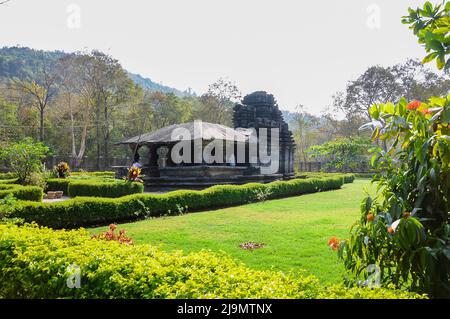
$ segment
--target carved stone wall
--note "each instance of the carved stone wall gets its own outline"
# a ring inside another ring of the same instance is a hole
[[[263,91],[256,91],[244,97],[241,103],[235,105],[234,109],[233,118],[234,128],[255,128],[259,138],[259,128],[267,128],[270,137],[270,128],[279,128],[279,159],[280,161],[278,173],[283,174],[284,178],[290,178],[294,176],[294,156],[295,144],[290,130],[289,132],[288,124],[285,122],[273,95]]]

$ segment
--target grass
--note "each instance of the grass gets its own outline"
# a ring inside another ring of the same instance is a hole
[[[252,268],[261,269],[272,269],[286,271],[304,271],[304,274],[313,274],[323,282],[340,282],[344,270],[335,253],[326,244],[331,235],[342,239],[347,236],[350,227],[359,216],[359,204],[364,195],[364,189],[371,187],[368,179],[357,179],[353,184],[344,184],[343,189],[245,205],[236,207],[170,217],[164,217],[119,225],[119,229],[125,229],[136,243],[149,243],[168,251],[182,249],[185,253],[205,249],[216,251],[223,251]],[[239,244],[250,241],[266,244],[263,248],[251,251],[240,249]],[[105,226],[91,230],[95,233],[105,230]]]

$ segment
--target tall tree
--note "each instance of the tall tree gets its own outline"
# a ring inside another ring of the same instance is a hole
[[[236,84],[231,81],[226,80],[222,78],[220,78],[209,86],[207,92],[200,97],[200,107],[195,113],[196,117],[211,122],[227,125],[231,125],[232,119],[232,112],[234,104],[239,101],[242,95]]]
[[[112,127],[111,115],[115,106],[121,105],[127,101],[129,91],[133,86],[132,82],[117,60],[106,54],[94,50],[88,54],[89,62],[86,71],[87,81],[92,91],[92,95],[95,107],[96,146],[97,159],[96,164],[97,170],[102,168],[101,158],[103,146],[103,157],[107,160],[109,156],[109,152],[110,138]]]
[[[44,128],[45,112],[49,104],[56,94],[57,90],[58,81],[60,78],[59,74],[55,70],[55,66],[56,62],[45,58],[44,53],[42,53],[40,59],[36,59],[38,64],[33,70],[31,78],[18,78],[16,77],[11,80],[12,87],[20,91],[25,95],[29,97],[32,104],[39,112],[39,140],[44,142]]]

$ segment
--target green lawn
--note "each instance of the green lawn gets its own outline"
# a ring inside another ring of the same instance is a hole
[[[359,215],[359,204],[364,194],[364,189],[371,187],[368,180],[357,179],[353,184],[347,184],[340,190],[305,195],[229,208],[197,213],[190,213],[182,216],[164,217],[120,225],[119,229],[124,228],[136,243],[148,243],[159,246],[164,250],[181,250],[188,252],[209,249],[213,251],[223,251],[235,258],[256,269],[299,270],[304,270],[306,274],[313,274],[324,282],[339,282],[344,268],[337,259],[336,253],[327,246],[328,239],[332,236],[345,237],[348,233],[350,227]],[[265,243],[266,247],[251,251],[241,249],[238,244],[249,241]],[[106,229],[104,227],[91,230],[95,232]]]

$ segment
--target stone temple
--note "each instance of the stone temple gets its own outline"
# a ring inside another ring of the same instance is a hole
[[[294,155],[295,145],[291,133],[273,96],[263,91],[257,91],[244,97],[241,103],[236,104],[233,111],[233,128],[217,124],[198,121],[173,125],[122,141],[116,144],[129,145],[133,152],[137,151],[142,168],[143,179],[147,190],[156,190],[180,188],[199,189],[219,184],[242,184],[252,182],[269,182],[277,180],[289,179],[294,177]],[[126,167],[112,167],[121,175],[126,174]]]

